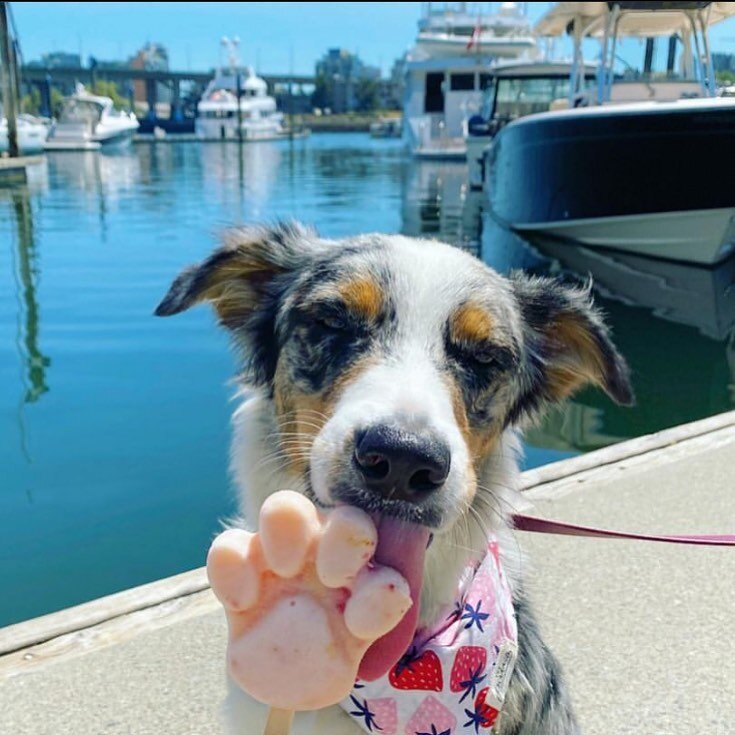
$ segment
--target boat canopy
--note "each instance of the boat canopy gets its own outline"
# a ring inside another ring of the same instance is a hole
[[[515,79],[549,77],[557,76],[566,78],[570,77],[571,63],[560,61],[540,61],[519,63],[515,62],[495,64],[488,71],[488,76],[500,78],[511,78]],[[596,73],[597,64],[585,63],[585,71],[591,76]]]
[[[669,36],[690,30],[690,13],[701,12],[707,25],[713,25],[735,14],[735,2],[559,2],[538,20],[534,30],[538,36],[561,36],[571,34],[574,21],[579,20],[586,36],[593,37],[601,37],[605,35],[606,20],[615,5],[622,11],[618,21],[617,31],[620,36],[646,37]]]

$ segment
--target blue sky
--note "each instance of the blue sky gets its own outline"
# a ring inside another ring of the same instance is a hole
[[[13,7],[25,60],[31,60],[48,51],[63,50],[82,53],[84,60],[91,54],[100,59],[128,58],[148,40],[162,42],[168,49],[172,69],[209,69],[218,63],[220,38],[224,35],[240,37],[242,63],[258,63],[261,71],[275,73],[289,71],[289,49],[293,48],[294,72],[312,73],[315,61],[328,47],[340,46],[356,52],[368,63],[381,66],[385,70],[413,43],[421,2],[288,2],[282,3],[164,2],[13,2]],[[735,52],[735,19],[730,19],[712,29],[713,48],[717,51]],[[530,19],[536,20],[552,3],[528,3]]]

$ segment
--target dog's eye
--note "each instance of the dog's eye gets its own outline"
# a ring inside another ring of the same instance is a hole
[[[478,363],[485,365],[491,365],[497,363],[497,352],[494,348],[487,346],[479,346],[466,351],[466,355]]]
[[[492,372],[510,369],[513,363],[513,358],[511,352],[504,348],[494,344],[481,344],[474,343],[472,344],[455,345],[455,353],[466,366],[480,372]]]
[[[326,314],[316,316],[316,322],[321,326],[331,330],[338,331],[345,330],[348,326],[346,319],[342,316],[337,314]]]
[[[314,311],[312,315],[316,325],[325,330],[332,331],[344,331],[350,329],[350,323],[344,311],[335,306],[325,306]]]

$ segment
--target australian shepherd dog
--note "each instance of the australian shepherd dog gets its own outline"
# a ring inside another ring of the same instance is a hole
[[[586,288],[570,287],[554,280],[523,275],[502,276],[469,254],[441,242],[392,235],[368,234],[341,240],[324,239],[308,228],[292,223],[238,228],[225,232],[223,244],[206,261],[182,271],[157,309],[158,316],[175,314],[208,300],[243,358],[243,402],[235,411],[232,466],[239,488],[244,523],[253,523],[266,496],[285,487],[302,492],[321,508],[345,504],[427,526],[433,538],[425,554],[420,601],[420,625],[430,625],[452,600],[462,571],[484,551],[489,532],[499,538],[503,565],[511,586],[518,629],[518,656],[503,709],[494,731],[502,735],[571,735],[579,730],[559,664],[542,638],[526,591],[509,517],[518,480],[519,434],[523,427],[588,383],[598,386],[620,405],[633,402],[628,370]],[[297,717],[293,732],[320,735],[362,732],[339,707]],[[233,687],[229,708],[235,731],[258,733],[263,708]]]

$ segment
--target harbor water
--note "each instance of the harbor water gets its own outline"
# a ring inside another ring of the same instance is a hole
[[[364,134],[325,134],[298,141],[251,144],[144,143],[116,155],[95,152],[53,153],[31,171],[28,185],[0,191],[0,486],[0,626],[200,566],[212,536],[236,506],[227,473],[229,428],[236,363],[208,308],[198,308],[172,319],[155,319],[151,314],[175,274],[213,248],[218,231],[229,224],[296,217],[334,238],[372,230],[440,238],[472,252],[503,273],[515,268],[577,280],[594,275],[598,301],[608,314],[616,342],[630,362],[638,401],[633,409],[614,407],[602,393],[587,389],[527,433],[524,466],[536,466],[733,408],[735,401],[735,316],[734,261],[712,270],[564,246],[538,251],[499,228],[482,213],[481,197],[468,190],[465,164],[411,161],[398,140],[372,140]]]

